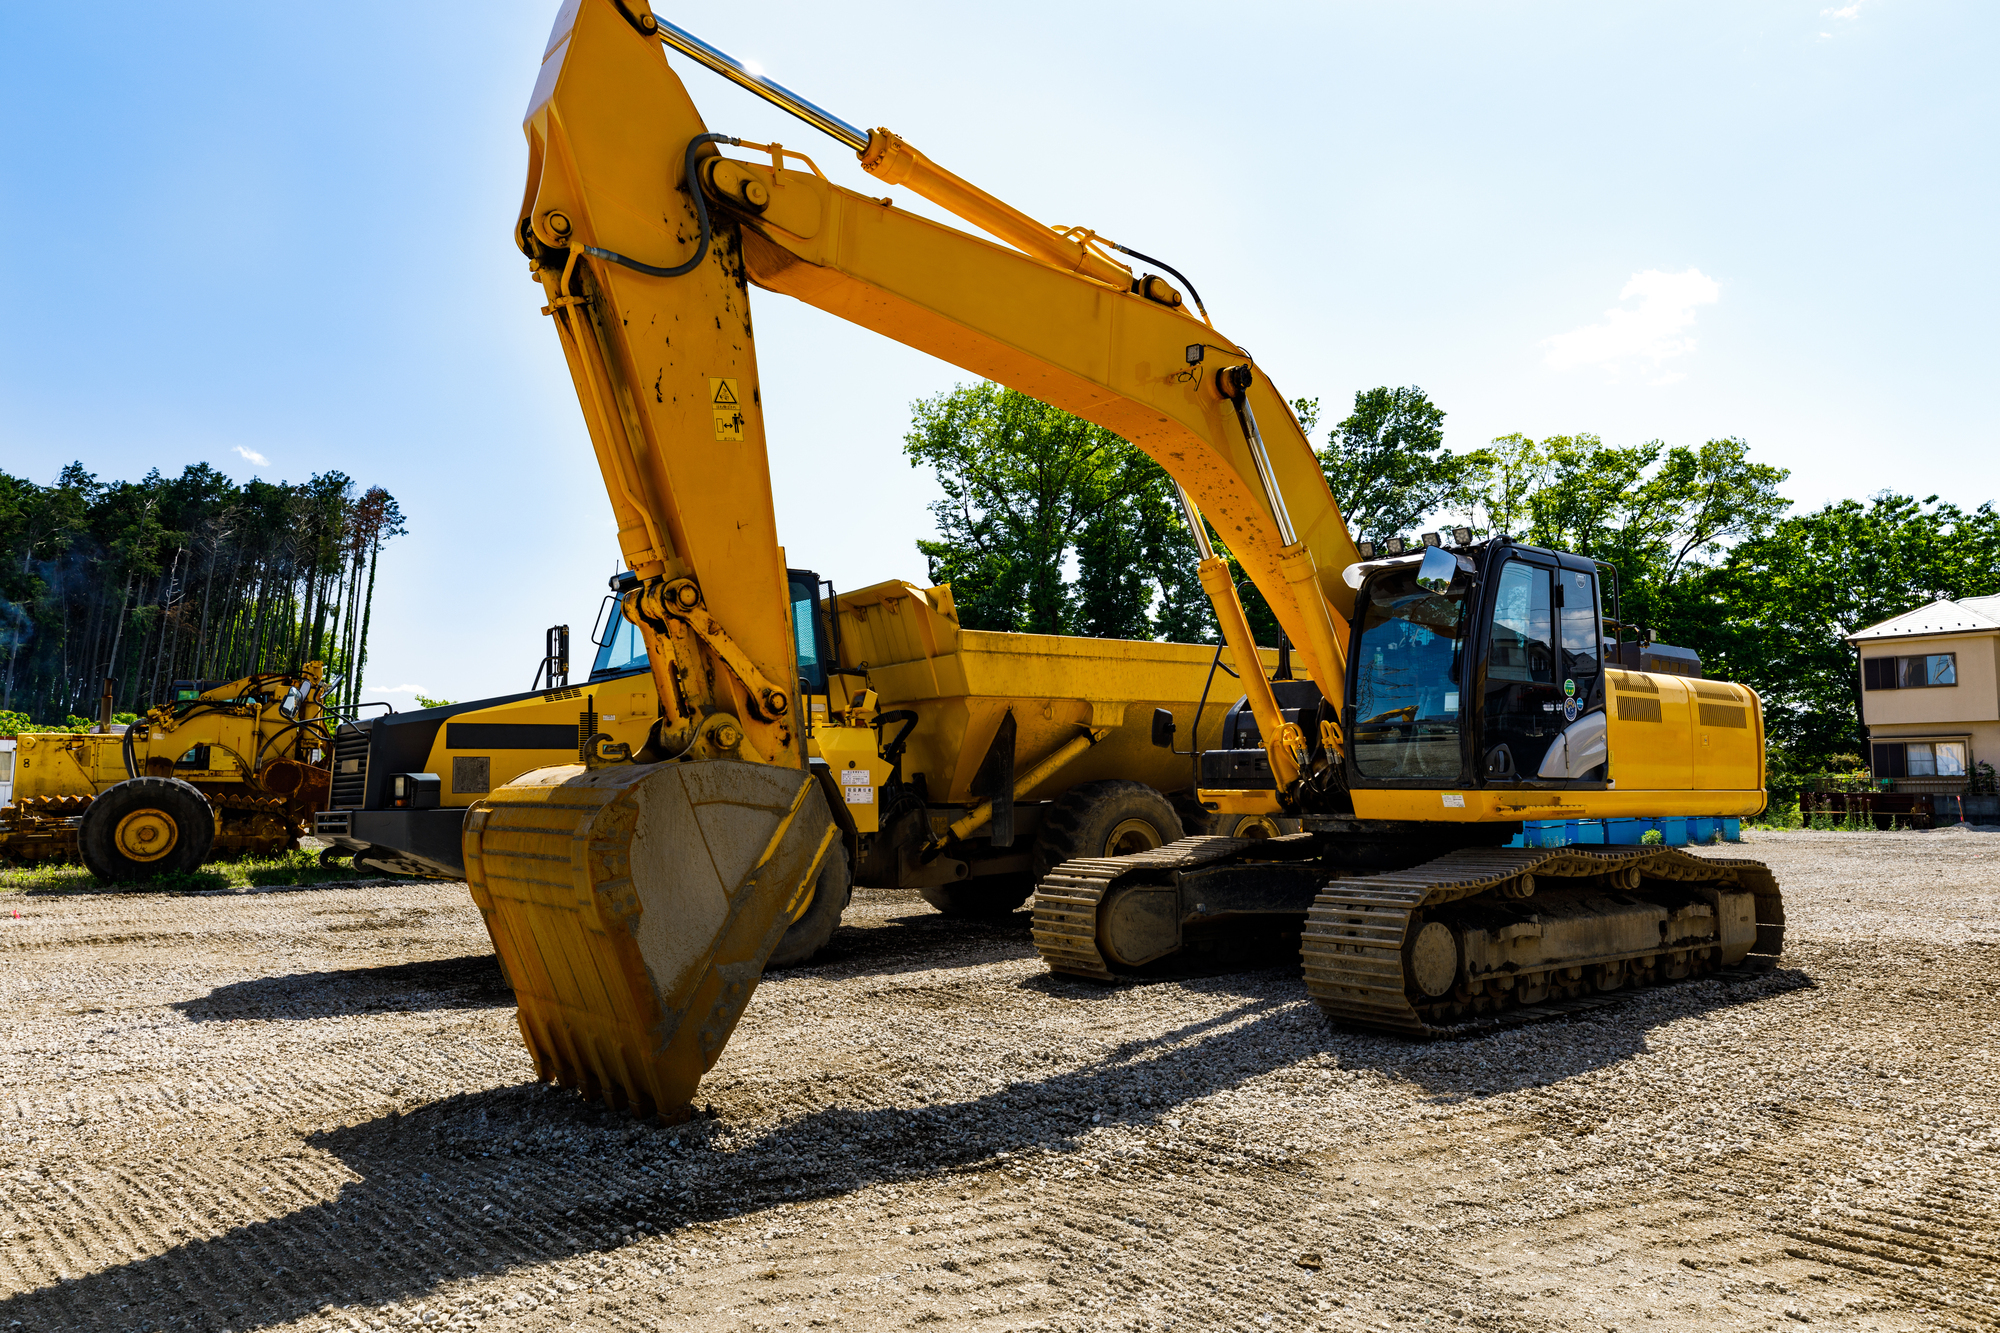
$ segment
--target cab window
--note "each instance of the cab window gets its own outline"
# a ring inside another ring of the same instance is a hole
[[[1562,664],[1565,676],[1594,676],[1599,668],[1602,641],[1596,577],[1588,572],[1566,569],[1557,572]]]
[[[1493,621],[1484,676],[1483,771],[1490,779],[1537,778],[1554,739],[1589,709],[1596,690],[1602,647],[1596,576],[1591,572],[1547,567],[1516,558],[1502,567],[1495,587]]]
[[[638,626],[625,618],[620,609],[613,607],[590,674],[591,681],[647,668],[649,664],[643,639]]]
[[[1497,680],[1521,684],[1554,682],[1554,666],[1550,632],[1551,600],[1547,571],[1515,560],[1503,567],[1496,596],[1493,628],[1487,673],[1489,682]]]
[[[809,694],[827,693],[827,653],[819,622],[819,579],[809,572],[788,571],[794,638],[798,654],[798,673],[802,689]]]
[[[1463,628],[1466,622],[1463,595],[1441,595],[1418,588],[1414,567],[1381,575],[1371,582],[1352,661],[1354,711],[1350,749],[1357,773],[1367,778],[1459,781],[1463,767],[1460,736]]]

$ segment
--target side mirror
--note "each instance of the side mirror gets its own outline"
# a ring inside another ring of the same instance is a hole
[[[1417,574],[1416,582],[1421,589],[1439,595],[1448,594],[1452,584],[1459,572],[1459,566],[1456,558],[1438,546],[1427,546]]]
[[[1172,712],[1163,708],[1156,708],[1153,714],[1151,730],[1151,741],[1154,747],[1171,750],[1176,732],[1176,726]]]

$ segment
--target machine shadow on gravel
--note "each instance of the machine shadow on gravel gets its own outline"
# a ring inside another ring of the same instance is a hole
[[[1198,1160],[1215,1146],[1171,1124],[1191,1102],[1321,1057],[1327,1078],[1405,1078],[1439,1101],[1513,1092],[1527,1081],[1495,1074],[1530,1063],[1545,1084],[1631,1057],[1657,1026],[1812,983],[1788,971],[1637,992],[1625,1007],[1460,1042],[1418,1043],[1330,1029],[1291,975],[1269,972],[1180,983],[1236,1002],[1174,1031],[1121,1044],[1096,1063],[933,1105],[886,1105],[922,1096],[883,1084],[871,1109],[826,1105],[731,1146],[725,1126],[705,1117],[671,1129],[642,1124],[557,1089],[527,1083],[456,1096],[414,1110],[309,1135],[308,1145],[336,1156],[359,1177],[334,1199],[79,1278],[0,1300],[0,1326],[163,1328],[294,1320],[330,1304],[380,1304],[418,1299],[451,1281],[611,1251],[641,1236],[914,1179],[978,1174],[982,1188],[1010,1188],[991,1173],[1076,1149],[1093,1128],[1118,1127],[1188,1134],[1172,1151]],[[470,978],[478,958],[419,965]],[[318,973],[322,990],[367,973]],[[1108,991],[1056,980],[1070,998]]]
[[[894,917],[879,925],[838,927],[829,941],[807,964],[769,974],[773,977],[807,974],[858,976],[973,966],[1033,956],[1032,915],[1024,910],[990,920],[950,918],[921,905],[907,914]]]
[[[515,1003],[496,956],[489,952],[461,957],[360,968],[261,977],[217,987],[206,995],[172,1005],[191,1021],[298,1020],[370,1013],[500,1007]]]

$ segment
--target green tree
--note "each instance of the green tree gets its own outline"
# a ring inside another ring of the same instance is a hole
[[[1692,564],[1660,593],[1656,612],[1661,636],[1698,649],[1710,674],[1750,683],[1763,699],[1774,763],[1803,772],[1821,771],[1860,750],[1856,655],[1844,638],[1862,628],[1937,600],[2000,594],[2000,516],[1989,502],[1969,512],[1949,503],[1884,492],[1865,502],[1845,499],[1805,514],[1784,517],[1763,533],[1729,547],[1714,564]]]
[[[1619,570],[1625,618],[1648,623],[1658,614],[1662,590],[1673,586],[1691,568],[1717,559],[1731,544],[1765,534],[1790,503],[1777,492],[1789,472],[1749,460],[1747,443],[1735,438],[1712,440],[1696,448],[1666,446],[1658,440],[1634,446],[1609,446],[1594,434],[1552,436],[1538,442],[1515,433],[1494,440],[1488,448],[1468,456],[1466,487],[1471,522],[1481,531],[1509,535],[1534,545],[1578,553],[1609,562]]]
[[[913,465],[930,467],[947,497],[930,507],[940,536],[917,542],[933,581],[952,583],[961,623],[971,628],[1126,638],[1160,637],[1191,642],[1213,638],[1212,615],[1196,574],[1197,557],[1171,479],[1150,457],[1109,431],[1011,390],[987,383],[963,386],[913,405],[913,423],[904,448]]]
[[[1353,537],[1378,541],[1412,531],[1426,516],[1458,507],[1464,500],[1466,483],[1476,467],[1474,456],[1452,453],[1443,443],[1442,426],[1446,414],[1418,386],[1382,387],[1356,392],[1352,413],[1332,428],[1318,459]],[[1303,425],[1318,418],[1318,401],[1303,399],[1294,404]]]
[[[969,627],[1060,634],[1068,623],[1071,596],[1062,571],[1082,532],[1110,501],[1125,443],[1112,433],[1017,392],[981,382],[914,403],[912,428],[904,440],[912,465],[929,465],[947,497],[930,507],[940,538],[917,542],[935,582],[951,581],[962,622]]]
[[[138,708],[159,700],[173,679],[226,679],[256,671],[285,670],[315,656],[327,660],[335,683],[334,703],[352,703],[356,672],[345,670],[366,649],[355,623],[366,624],[376,549],[403,529],[394,501],[378,488],[356,499],[350,479],[334,471],[297,485],[254,480],[239,488],[216,469],[197,463],[171,479],[154,470],[137,482],[102,483],[79,464],[69,465],[49,487],[0,473],[0,708],[51,718],[92,709],[107,676],[121,705]]]
[[[1196,572],[1199,558],[1171,479],[1151,458],[1135,447],[1124,445],[1105,507],[1087,524],[1078,541],[1078,577],[1072,605],[1070,632],[1097,638],[1153,638],[1186,642],[1212,641],[1214,634],[1213,614]]]

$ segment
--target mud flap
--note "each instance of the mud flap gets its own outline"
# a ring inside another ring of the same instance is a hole
[[[462,835],[467,880],[517,998],[520,1027],[540,1076],[619,1107],[672,1122],[686,1118],[698,1082],[730,1037],[773,949],[808,900],[822,861],[840,833],[818,783],[804,770],[719,760],[698,763],[549,768],[526,773],[470,808]]]

